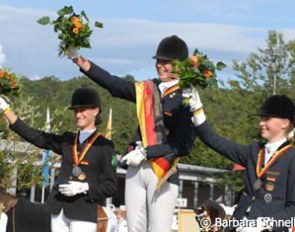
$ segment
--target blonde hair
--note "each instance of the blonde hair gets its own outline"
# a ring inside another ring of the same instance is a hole
[[[286,136],[288,140],[292,143],[295,143],[295,130],[294,126],[290,121],[290,125],[287,132],[287,136]]]

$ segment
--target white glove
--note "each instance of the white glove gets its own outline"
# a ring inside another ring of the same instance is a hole
[[[4,98],[0,96],[0,113],[1,113],[10,107],[10,106]]]
[[[133,150],[126,155],[120,160],[128,165],[134,166],[138,166],[142,161],[146,159],[146,155],[145,151],[143,147],[139,148],[138,148],[134,150]]]
[[[74,196],[81,193],[86,194],[89,189],[89,184],[85,182],[71,181],[70,180],[68,184],[63,184],[59,185],[59,191],[64,195],[70,197],[70,196]]]
[[[195,87],[191,85],[191,87],[187,89],[184,89],[182,96],[185,98],[188,98],[189,100],[190,111],[193,112],[194,112],[202,108],[203,106],[203,105],[200,99],[197,89]]]
[[[194,125],[197,126],[201,125],[206,119],[205,113],[204,113],[203,109],[203,105],[200,99],[197,89],[193,86],[191,85],[190,89],[184,89],[183,94],[182,94],[184,98],[188,98],[189,100],[190,111],[193,112],[193,116],[191,119]]]
[[[135,144],[135,146],[136,144],[135,149],[138,149],[143,147],[143,145],[142,141],[136,141]]]
[[[78,57],[79,57],[79,55],[77,51],[79,51],[77,49],[73,47],[69,47],[67,50],[67,55],[68,59],[71,59],[72,60]]]

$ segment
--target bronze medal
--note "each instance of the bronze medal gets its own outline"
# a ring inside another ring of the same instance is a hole
[[[81,152],[78,154],[77,150],[78,138],[78,133],[76,136],[74,140],[74,143],[72,147],[74,166],[72,170],[72,175],[77,178],[83,180],[86,178],[86,175],[78,165],[83,163],[83,160],[88,150],[92,145],[97,138],[102,134],[100,133],[95,133],[87,143]]]
[[[262,161],[264,150],[264,148],[261,148],[258,155],[258,158],[256,166],[256,174],[258,178],[255,182],[254,185],[254,189],[257,190],[260,188],[261,188],[262,182],[260,178],[269,171],[270,167],[278,160],[280,156],[284,155],[291,147],[292,149],[292,145],[288,145],[275,152],[272,157],[270,161],[266,164],[264,168],[262,168]],[[272,195],[268,193],[264,197],[265,202],[267,202],[267,203],[272,201]],[[271,189],[271,192],[274,188],[274,184],[273,186],[269,185],[267,189]],[[267,179],[268,181],[271,179],[276,182],[276,178],[269,178]]]
[[[257,179],[254,184],[254,189],[257,190],[261,188],[262,184],[262,183],[261,179]]]
[[[275,184],[271,182],[267,182],[265,185],[265,189],[270,192],[274,190],[275,186]]]
[[[83,172],[81,172],[80,176],[79,174],[77,178],[80,180],[85,180],[86,178],[86,174]]]

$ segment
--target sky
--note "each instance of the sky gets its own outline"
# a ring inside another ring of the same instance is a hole
[[[294,14],[295,2],[290,0],[273,1],[269,0],[223,0],[161,0],[110,0],[106,1],[92,0],[5,0],[0,0],[0,66],[10,68],[19,75],[24,75],[31,79],[39,79],[45,76],[54,76],[64,80],[82,75],[77,67],[65,57],[58,57],[58,47],[59,41],[51,25],[43,26],[36,23],[38,19],[44,16],[49,16],[52,20],[57,17],[56,12],[63,7],[72,5],[77,14],[84,10],[90,19],[90,24],[100,20],[104,25],[104,29],[94,28],[91,38],[91,49],[81,49],[79,53],[113,74],[119,76],[132,75],[138,80],[156,78],[153,56],[161,39],[171,35],[177,35],[187,42],[191,54],[196,47],[215,61],[222,61],[229,66],[219,75],[225,80],[233,74],[231,67],[233,60],[244,61],[251,52],[256,52],[258,47],[263,48],[269,31],[274,30],[283,33],[285,41],[295,39],[295,19]]]

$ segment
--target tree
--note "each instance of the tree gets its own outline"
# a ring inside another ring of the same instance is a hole
[[[0,174],[1,175],[0,182],[0,188],[6,190],[10,188],[15,188],[15,186],[19,190],[29,187],[39,182],[40,178],[39,170],[41,165],[39,161],[40,161],[40,149],[35,148],[34,146],[30,146],[26,143],[22,143],[20,138],[14,133],[6,128],[2,132],[1,148],[0,155],[0,165],[1,169]],[[34,124],[36,118],[41,116],[35,112],[38,106],[30,104],[32,99],[33,98],[23,98],[21,95],[17,102],[12,102],[12,107],[15,108],[17,113],[23,116],[24,121],[30,121],[30,124]]]
[[[266,48],[259,48],[257,53],[252,52],[246,62],[233,61],[233,67],[236,72],[237,77],[237,81],[231,83],[249,91],[249,92],[253,93],[261,92],[261,97],[265,98],[273,94],[285,94],[289,92],[290,86],[294,80],[294,70],[295,40],[286,43],[283,38],[283,34],[275,31],[269,31],[268,37],[266,41]]]

